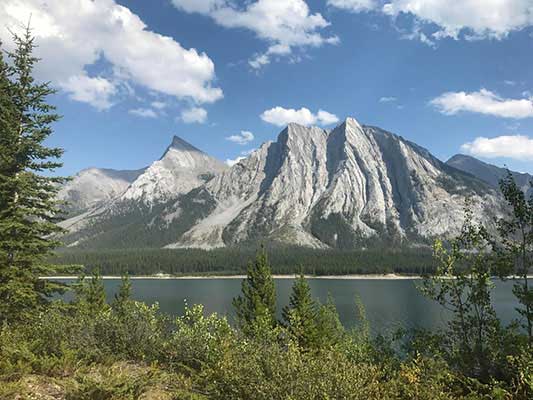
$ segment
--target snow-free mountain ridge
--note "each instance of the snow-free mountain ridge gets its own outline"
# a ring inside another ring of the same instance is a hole
[[[513,171],[490,164],[486,163],[471,156],[461,154],[457,154],[450,158],[446,163],[453,167],[468,173],[486,182],[498,190],[500,180],[504,179],[507,175],[510,172],[517,185],[525,192],[527,197],[530,197],[533,193],[530,183],[533,179],[532,175],[525,173],[521,173]]]
[[[269,241],[292,245],[326,248],[349,248],[378,243],[424,243],[435,237],[457,235],[463,223],[463,208],[467,197],[474,197],[475,216],[489,224],[498,210],[498,194],[489,184],[442,162],[417,145],[382,129],[361,125],[352,117],[330,131],[291,123],[279,135],[276,141],[267,143],[230,168],[176,137],[163,156],[134,181],[124,193],[99,210],[64,223],[70,232],[65,238],[67,244],[88,247],[190,247],[211,248]]]
[[[58,199],[66,203],[63,208],[66,213],[71,216],[84,212],[92,208],[98,207],[124,193],[131,183],[135,181],[144,171],[144,169],[136,170],[121,170],[94,168],[88,168],[81,171],[74,176],[72,180],[63,185],[58,193]]]

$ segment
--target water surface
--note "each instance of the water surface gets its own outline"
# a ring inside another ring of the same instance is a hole
[[[309,279],[313,296],[324,304],[329,293],[333,296],[342,322],[347,327],[353,326],[357,321],[356,316],[355,297],[359,296],[365,308],[368,320],[374,332],[389,332],[397,327],[410,328],[417,327],[435,329],[441,328],[449,315],[437,304],[421,295],[416,286],[420,284],[420,280],[338,279]],[[151,304],[158,302],[162,311],[175,316],[182,315],[186,301],[189,305],[203,304],[207,313],[215,312],[233,319],[232,299],[240,294],[242,280],[221,278],[213,279],[204,278],[200,279],[132,279],[133,298]],[[513,295],[511,282],[497,282],[493,294],[493,300],[496,311],[504,323],[508,323],[517,316],[515,309],[516,301]],[[275,279],[279,312],[287,304],[293,281],[292,279]],[[108,298],[112,298],[120,285],[120,280],[104,280]]]

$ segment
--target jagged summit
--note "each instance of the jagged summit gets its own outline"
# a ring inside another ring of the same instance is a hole
[[[117,218],[130,203],[117,203],[118,212],[92,216],[76,226],[70,242],[99,246],[132,247],[139,246],[212,248],[275,240],[284,244],[316,247],[351,248],[381,241],[423,243],[435,237],[453,236],[461,230],[465,197],[476,197],[474,213],[482,220],[490,224],[498,210],[498,196],[492,188],[474,177],[444,164],[425,149],[394,134],[376,127],[361,125],[355,118],[348,118],[331,130],[291,123],[280,132],[276,141],[265,143],[243,160],[229,168],[177,137],[162,158],[155,162],[129,187],[122,199],[145,205],[142,217]],[[94,227],[102,227],[102,232],[95,233]]]
[[[160,159],[154,163],[136,180],[132,184],[123,195],[120,200],[139,201],[147,205],[152,205],[157,202],[165,201],[180,194],[186,193],[194,188],[199,186],[216,173],[223,171],[227,167],[222,162],[206,154],[178,136],[174,136],[170,145]]]
[[[171,143],[167,150],[172,148],[173,149],[184,151],[194,152],[205,153],[191,144],[180,137],[176,135],[174,135]]]

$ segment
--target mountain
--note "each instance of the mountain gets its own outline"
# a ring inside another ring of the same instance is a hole
[[[216,174],[226,169],[226,165],[210,156],[175,135],[171,144],[160,159],[148,167],[131,185],[119,199],[123,201],[136,201],[148,205],[152,205],[169,200],[180,194],[187,193],[194,188],[199,186]]]
[[[146,231],[151,219],[169,200],[173,200],[199,186],[227,168],[225,164],[210,156],[175,135],[172,141],[160,159],[154,162],[141,173],[116,196],[100,206],[62,222],[61,226],[70,232],[64,239],[70,245],[76,245],[80,242],[102,241],[103,246],[122,247],[128,242],[128,238],[137,226]],[[150,238],[145,239],[144,235],[137,235],[137,246],[144,247],[150,244]],[[107,237],[117,234],[116,240],[105,241]],[[126,233],[120,234],[121,230]]]
[[[144,170],[120,170],[93,168],[89,168],[81,171],[72,178],[72,180],[63,185],[58,193],[58,199],[66,203],[63,209],[67,215],[72,216],[79,214],[93,208],[98,207],[124,193],[131,183],[137,179],[142,174]]]
[[[461,154],[457,154],[450,158],[446,163],[451,166],[460,170],[468,173],[486,182],[496,189],[499,189],[499,181],[507,176],[508,170],[505,168],[501,168],[494,165],[483,162],[473,157]],[[533,190],[529,184],[532,180],[533,176],[529,174],[510,171],[513,177],[518,186],[529,196],[533,195]]]
[[[375,127],[362,126],[355,119],[349,118],[331,131],[291,124],[279,134],[277,141],[266,143],[246,158],[228,169],[220,168],[216,176],[188,191],[174,192],[163,197],[165,201],[146,209],[141,218],[133,220],[123,212],[105,213],[82,218],[67,239],[67,243],[88,247],[192,247],[209,248],[269,241],[320,248],[351,248],[382,243],[421,243],[438,236],[457,235],[463,223],[463,209],[466,197],[473,197],[474,214],[485,222],[490,222],[498,211],[498,193],[486,183],[438,160],[426,150],[398,136]],[[151,183],[159,179],[160,169],[153,172]],[[150,187],[150,193],[160,193],[155,184]],[[128,190],[137,185],[141,175]]]

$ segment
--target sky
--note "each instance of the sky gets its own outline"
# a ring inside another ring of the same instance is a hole
[[[497,165],[533,174],[533,0],[219,0],[2,0],[0,7],[0,39],[5,49],[12,49],[11,32],[17,32],[29,22],[38,46],[36,53],[42,59],[35,72],[38,79],[49,81],[58,92],[49,99],[63,116],[48,144],[65,148],[63,174],[70,175],[86,167],[139,169],[159,158],[175,134],[213,156],[230,163],[278,135],[288,122],[332,128],[347,117],[354,117],[362,124],[378,126],[423,146],[443,161],[457,153],[469,154]]]

